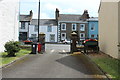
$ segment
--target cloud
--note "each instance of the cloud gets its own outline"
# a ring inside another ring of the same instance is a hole
[[[49,17],[49,15],[45,13],[41,13],[40,18],[43,19],[50,19],[52,17]]]
[[[48,3],[46,4],[45,4],[44,8],[48,10],[56,10],[54,9],[58,8],[58,6],[54,4]]]
[[[54,19],[51,17],[49,17],[49,15],[45,13],[40,13],[40,19]],[[38,13],[34,13],[33,15],[33,19],[38,19]]]
[[[61,10],[61,13],[77,13],[77,10],[70,8],[66,9]]]
[[[58,8],[60,10],[60,14],[83,14],[83,12],[86,8],[87,9],[91,16],[98,16],[98,10],[100,2],[100,0],[41,0],[39,1],[41,1],[41,18],[54,18],[55,13],[55,9]],[[27,9],[28,10],[32,9],[36,15],[33,16],[36,17],[37,17],[37,13],[38,9],[37,10],[38,6],[38,2],[39,0],[25,0],[20,0],[29,4],[30,4],[29,7],[24,5],[22,9],[24,9],[23,12],[25,12],[25,9],[28,13]],[[34,3],[35,2],[37,3]],[[34,6],[36,7],[33,7]]]

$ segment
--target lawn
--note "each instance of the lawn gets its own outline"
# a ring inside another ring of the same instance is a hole
[[[106,74],[111,78],[113,79],[111,80],[120,80],[120,74],[119,70],[120,66],[120,60],[115,59],[107,56],[101,56],[97,57],[92,57],[92,60],[102,69],[105,73]]]
[[[31,51],[30,50],[22,49],[20,51],[16,53],[16,57],[6,57],[7,53],[7,52],[0,53],[0,61],[2,61],[0,64],[0,66],[2,66],[11,62],[17,59],[30,53]]]

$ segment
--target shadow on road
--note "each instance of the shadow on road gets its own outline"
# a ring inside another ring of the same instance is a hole
[[[94,78],[90,79],[87,80],[108,80],[108,79],[104,77],[104,78],[103,79],[102,75],[105,76],[104,75],[100,70],[94,63],[93,65],[93,62],[88,59],[85,55],[81,54],[75,54],[77,55],[72,55],[66,56],[57,60],[56,61],[56,62],[61,63],[61,64],[71,68],[78,71],[87,75],[92,75],[96,78],[92,79]],[[66,54],[64,53],[59,53],[62,54]],[[82,80],[86,80],[88,79],[84,79]]]

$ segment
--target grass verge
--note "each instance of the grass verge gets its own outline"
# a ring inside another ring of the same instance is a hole
[[[6,57],[7,53],[7,52],[0,53],[0,62],[1,60],[0,66],[3,66],[17,59],[30,53],[30,50],[22,49],[20,51],[16,53],[16,57]]]
[[[90,55],[92,56],[91,59],[104,71],[106,75],[112,79],[113,80],[120,80],[120,71],[119,73],[120,65],[120,60],[115,59],[105,55],[96,54],[96,56]]]

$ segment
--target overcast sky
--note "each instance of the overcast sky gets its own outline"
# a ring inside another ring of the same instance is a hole
[[[98,16],[98,12],[100,1],[101,0],[40,0],[41,6],[40,13],[41,17],[39,18],[44,19],[54,18],[55,16],[55,9],[58,8],[60,12],[60,14],[83,14],[83,12],[85,9],[88,10],[89,13],[91,17],[96,17]],[[38,2],[39,0],[20,0],[20,14],[29,14],[29,11],[32,10],[33,10],[33,14],[34,16],[32,17],[37,19],[38,11]]]

